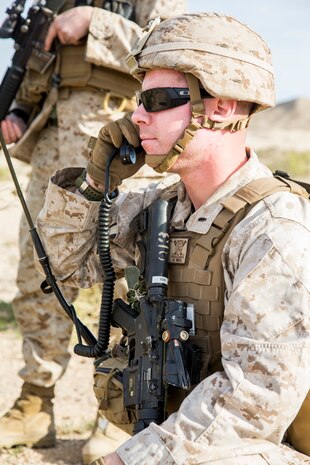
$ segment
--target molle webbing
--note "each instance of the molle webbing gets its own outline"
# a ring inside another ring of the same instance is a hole
[[[231,212],[224,208],[215,219],[207,234],[203,235],[187,231],[178,231],[171,234],[171,241],[180,238],[188,238],[187,262],[183,265],[171,264],[169,268],[169,296],[194,304],[195,308],[195,321],[196,335],[191,337],[191,341],[201,347],[202,355],[201,380],[216,371],[221,370],[220,330],[223,319],[224,307],[224,295],[225,287],[221,259],[223,248],[234,226],[245,216],[246,212],[244,208],[235,213]]]
[[[222,201],[223,209],[214,220],[207,234],[202,235],[188,231],[174,231],[170,236],[170,245],[173,241],[184,240],[188,242],[184,264],[170,262],[169,271],[169,287],[168,292],[170,297],[180,299],[195,305],[195,319],[196,335],[191,337],[191,341],[202,348],[202,360],[201,379],[221,369],[221,359],[220,328],[223,320],[225,284],[222,263],[222,253],[226,242],[233,229],[247,214],[252,207],[266,197],[276,192],[287,191],[308,198],[308,194],[301,186],[283,178],[268,177],[252,181],[230,197]]]
[[[60,87],[86,88],[93,87],[100,90],[106,90],[114,92],[125,97],[132,98],[135,92],[140,86],[137,80],[132,77],[128,72],[123,73],[103,66],[97,66],[89,62],[85,62],[86,45],[85,41],[79,45],[65,45],[61,47],[58,54],[59,58],[60,68],[59,73],[61,78]],[[61,12],[68,10],[75,7],[75,0],[66,0]],[[94,0],[91,5],[98,8],[103,8],[103,4],[109,3],[102,0]],[[85,0],[84,5],[88,4]]]
[[[131,98],[139,87],[138,81],[128,74],[117,71],[110,68],[106,68],[102,66],[97,66],[85,61],[85,44],[80,45],[62,47],[60,51],[60,72],[61,80],[60,87],[69,87],[78,88],[93,87],[97,89],[108,90],[116,93],[125,97]]]

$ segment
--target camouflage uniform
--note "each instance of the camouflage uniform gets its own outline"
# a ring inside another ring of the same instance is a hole
[[[128,95],[129,89],[119,89],[118,93],[129,98],[110,98],[109,88],[97,89],[93,87],[78,88],[63,86],[64,80],[60,83],[56,111],[51,114],[45,127],[39,134],[38,140],[31,154],[32,170],[26,196],[27,205],[34,219],[42,207],[48,179],[55,170],[65,166],[85,166],[88,158],[87,145],[90,135],[96,136],[103,125],[122,116],[124,111],[134,110],[134,104]],[[20,260],[17,281],[19,291],[13,302],[14,313],[23,336],[23,352],[25,364],[19,375],[28,383],[46,387],[52,386],[64,372],[69,360],[68,345],[72,328],[72,323],[52,296],[45,296],[40,289],[41,278],[34,268],[32,244],[27,222],[23,217],[20,230]],[[136,9],[136,24],[110,12],[95,7],[86,46],[86,61],[111,71],[111,82],[114,78],[113,72],[121,70],[127,81],[136,87],[135,80],[126,74],[127,69],[124,58],[137,38],[141,27],[145,26],[148,20],[158,15],[165,17],[176,11],[184,11],[185,3],[181,0],[150,0],[133,2]],[[29,104],[33,93],[37,91],[30,72],[29,79],[23,85],[19,93],[18,104]],[[23,138],[14,151],[17,158],[26,159],[26,143]],[[143,178],[156,175],[153,170],[149,169],[137,174],[140,184],[144,182]],[[77,295],[77,290],[68,289],[63,291],[68,301],[73,301]],[[31,126],[26,136],[29,145],[33,131]],[[122,112],[115,110],[123,102]],[[109,50],[112,42],[113,53]]]
[[[155,465],[163,463],[189,465],[211,463],[218,465],[279,465],[290,464],[299,465],[309,463],[309,458],[281,444],[285,431],[297,413],[309,389],[309,362],[310,206],[307,200],[289,193],[274,193],[257,204],[234,229],[224,247],[222,259],[226,287],[224,320],[221,329],[223,371],[219,371],[204,379],[187,397],[176,412],[160,425],[152,424],[116,450],[125,463]],[[45,206],[38,218],[38,226],[55,274],[68,285],[86,287],[102,280],[102,274],[97,255],[95,233],[97,225],[98,203],[89,201],[62,188],[72,184],[81,169],[66,169],[56,173],[49,184]],[[220,200],[228,197],[252,180],[272,175],[259,161],[252,151],[249,161],[223,184],[214,193],[199,209],[191,214],[191,203],[181,182],[177,185],[178,199],[171,222],[176,230],[186,230],[206,234],[215,218],[222,208]],[[120,195],[112,212],[114,238],[112,244],[112,254],[115,267],[119,271],[135,262],[135,248],[134,237],[128,229],[129,221],[143,208],[159,197],[168,179],[156,188],[152,187],[145,191]]]

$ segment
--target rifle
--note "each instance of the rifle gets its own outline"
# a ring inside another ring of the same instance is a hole
[[[12,64],[7,70],[0,86],[0,121],[4,119],[8,112],[25,75],[27,68],[33,69],[43,74],[47,69],[55,58],[55,54],[44,50],[44,43],[49,27],[57,13],[63,4],[65,0],[38,0],[29,8],[26,19],[22,15],[25,6],[26,0],[15,0],[12,4],[6,11],[8,16],[3,23],[0,29],[0,39],[12,38],[15,43],[15,52],[12,59]]]
[[[112,325],[121,328],[127,337],[127,345],[129,353],[128,366],[123,373],[124,399],[124,407],[134,410],[137,420],[134,424],[133,429],[134,434],[144,429],[152,422],[160,424],[165,418],[165,404],[167,396],[167,389],[169,385],[184,389],[189,389],[191,385],[199,382],[200,359],[200,349],[189,342],[189,335],[192,324],[189,314],[190,305],[182,301],[167,298],[168,280],[169,232],[172,202],[160,199],[144,210],[133,220],[130,226],[141,238],[138,244],[142,258],[142,266],[140,271],[145,280],[146,288],[146,295],[140,299],[138,310],[119,299],[115,300],[112,311]]]

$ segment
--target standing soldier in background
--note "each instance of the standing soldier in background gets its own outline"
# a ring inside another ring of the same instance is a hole
[[[157,16],[164,18],[185,10],[185,0],[121,0],[114,2],[99,0],[65,0],[59,14],[50,27],[45,43],[47,51],[56,46],[57,52],[55,63],[42,75],[29,68],[11,110],[1,125],[6,143],[18,142],[11,150],[13,156],[31,164],[32,172],[27,191],[27,204],[34,219],[42,207],[48,179],[55,170],[68,165],[75,166],[83,165],[88,157],[87,146],[90,135],[96,136],[103,125],[121,117],[123,112],[135,109],[132,97],[139,84],[129,74],[124,60],[146,23]],[[0,447],[8,448],[25,444],[31,447],[51,447],[55,445],[56,435],[52,402],[55,384],[65,371],[70,358],[68,347],[72,329],[72,323],[53,297],[44,295],[40,289],[41,278],[34,268],[32,244],[27,222],[23,217],[20,230],[20,261],[17,279],[19,291],[13,302],[13,309],[23,337],[23,353],[25,365],[19,373],[24,381],[21,394],[12,408],[0,420]],[[97,423],[97,428],[83,450],[83,460],[86,465],[97,457],[113,450],[124,436],[117,430],[117,441],[111,425],[106,437]],[[143,169],[137,176],[140,185],[145,177],[156,176],[155,171]],[[67,300],[72,302],[77,296],[77,291],[67,287],[64,291]]]

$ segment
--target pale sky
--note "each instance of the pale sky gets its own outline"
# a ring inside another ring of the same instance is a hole
[[[276,73],[277,99],[278,103],[300,97],[310,98],[310,50],[310,0],[304,0],[223,0],[188,0],[188,7],[190,12],[207,11],[212,11],[231,15],[242,21],[264,37],[273,53],[273,61]],[[12,41],[7,39],[0,39],[0,80],[10,64],[13,53]],[[1,0],[0,11],[0,24],[5,17],[5,9],[12,4],[12,0]]]

